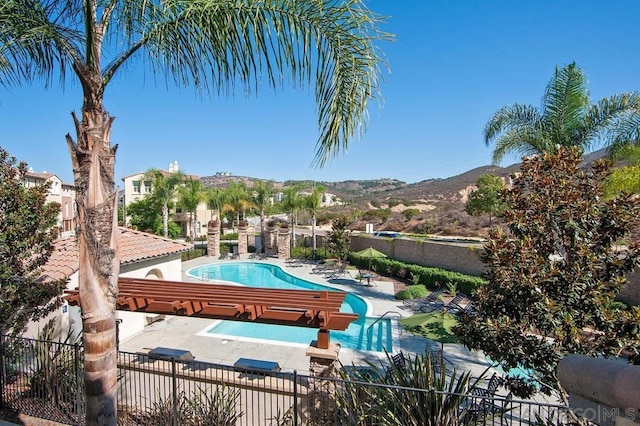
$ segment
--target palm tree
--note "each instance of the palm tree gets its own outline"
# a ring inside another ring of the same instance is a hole
[[[211,220],[213,220],[215,216],[220,221],[220,213],[225,203],[226,199],[226,193],[223,189],[217,188],[206,188],[204,198],[208,208],[211,212]]]
[[[289,212],[290,220],[292,228],[291,241],[291,248],[295,247],[295,229],[297,221],[297,212],[303,207],[304,203],[303,197],[301,196],[299,192],[301,188],[300,185],[292,185],[284,188],[284,193],[283,206],[285,211]]]
[[[144,178],[151,181],[151,185],[152,189],[151,196],[159,201],[162,205],[163,237],[168,238],[169,205],[173,202],[179,184],[183,182],[185,178],[185,174],[179,171],[168,173],[158,169],[151,169],[145,172]]]
[[[270,205],[274,190],[272,182],[268,181],[256,180],[253,186],[253,196],[255,205],[259,209],[260,219],[260,230],[262,249],[264,252],[264,243],[265,239],[264,226],[266,212]]]
[[[488,146],[495,142],[493,157],[494,164],[498,164],[506,154],[512,152],[524,155],[538,154],[546,152],[555,152],[558,147],[580,146],[583,150],[593,148],[595,144],[604,141],[605,145],[623,143],[638,134],[638,118],[640,110],[640,95],[636,92],[616,94],[601,100],[596,104],[591,104],[586,77],[574,62],[560,69],[556,69],[554,76],[548,83],[539,109],[530,105],[517,104],[503,107],[492,116],[484,130],[485,142]]]
[[[287,70],[292,83],[315,86],[320,131],[315,163],[321,166],[360,133],[366,120],[368,101],[376,95],[382,59],[374,43],[390,38],[376,27],[382,21],[359,0],[257,0],[229,1],[209,0],[127,1],[10,0],[0,2],[0,85],[15,85],[24,82],[43,82],[49,87],[58,77],[64,82],[69,76],[79,82],[84,94],[80,114],[72,113],[77,137],[65,136],[72,159],[77,197],[80,260],[79,275],[80,303],[83,313],[85,362],[86,420],[88,424],[116,424],[116,322],[115,309],[120,261],[117,244],[117,194],[114,183],[115,146],[111,146],[110,136],[114,117],[110,116],[103,103],[106,90],[120,70],[146,63],[169,82],[210,94],[228,93],[235,83],[241,83],[246,94],[254,94],[261,81],[273,87],[284,85]]]
[[[251,201],[251,195],[246,185],[242,182],[233,182],[226,190],[226,210],[235,214],[236,218],[235,222],[239,223],[241,220],[244,221],[246,216],[246,210],[251,209],[253,205]]]
[[[313,189],[311,194],[307,195],[304,201],[304,205],[307,211],[311,214],[312,232],[312,252],[315,260],[317,247],[316,240],[316,220],[317,212],[321,206],[323,197],[326,192],[326,188],[323,186],[318,186]]]
[[[183,186],[178,188],[178,202],[185,211],[189,213],[189,227],[190,241],[195,243],[196,235],[196,220],[197,218],[196,213],[200,202],[204,200],[205,194],[204,186],[200,180],[192,179],[185,181]]]

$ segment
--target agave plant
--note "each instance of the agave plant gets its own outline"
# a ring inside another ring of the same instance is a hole
[[[469,418],[466,414],[466,394],[470,386],[471,379],[470,372],[457,373],[454,369],[449,375],[444,369],[436,369],[429,355],[418,355],[407,363],[404,369],[391,363],[391,356],[387,354],[390,366],[383,375],[373,378],[369,375],[363,375],[350,378],[344,375],[345,382],[338,389],[336,396],[340,424],[358,425],[362,424],[407,425],[459,425],[467,423]],[[361,381],[370,381],[370,385],[364,385]],[[371,368],[376,368],[372,363]]]
[[[78,392],[82,392],[78,371],[81,360],[76,344],[80,342],[80,337],[69,330],[62,337],[61,342],[55,341],[56,324],[54,320],[50,320],[39,333],[31,352],[29,388],[28,395],[53,403],[55,407],[68,414],[73,414],[77,410]]]

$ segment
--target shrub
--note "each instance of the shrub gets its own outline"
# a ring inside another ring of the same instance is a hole
[[[372,270],[377,271],[383,271],[387,276],[392,277],[402,278],[401,274],[412,277],[416,275],[420,275],[420,281],[426,288],[431,290],[440,288],[440,283],[455,283],[457,291],[470,295],[475,294],[477,288],[486,284],[486,280],[479,276],[468,275],[461,273],[433,267],[429,267],[416,264],[406,263],[387,258],[375,258],[371,260]],[[355,266],[366,268],[370,259],[365,259],[355,256],[349,256],[350,263]]]
[[[181,261],[185,261],[193,259],[204,256],[205,254],[205,250],[203,249],[198,248],[198,249],[189,250],[189,251],[181,253]]]
[[[400,300],[413,299],[417,299],[425,297],[427,294],[427,290],[424,286],[420,285],[411,285],[405,289],[401,290],[397,293],[395,297]]]

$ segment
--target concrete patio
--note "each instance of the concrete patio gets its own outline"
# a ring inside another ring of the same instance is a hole
[[[232,365],[240,358],[254,358],[277,362],[284,371],[297,371],[302,374],[309,374],[309,359],[306,355],[307,345],[270,341],[230,338],[218,338],[205,334],[215,320],[175,316],[167,316],[165,320],[156,322],[145,327],[144,331],[120,342],[120,350],[128,352],[144,351],[160,346],[189,350],[199,361]],[[376,280],[374,286],[367,286],[359,283],[355,278],[357,271],[332,279],[327,279],[321,274],[311,273],[313,265],[309,264],[294,267],[288,266],[284,260],[272,258],[261,260],[248,259],[222,260],[204,257],[182,263],[182,281],[200,281],[186,275],[187,271],[194,267],[214,262],[267,262],[281,266],[286,272],[297,277],[358,295],[366,300],[369,306],[368,317],[378,317],[388,312],[394,312],[393,316],[410,316],[411,312],[403,309],[402,303],[394,298],[394,282],[386,280]],[[489,365],[482,354],[472,353],[459,344],[444,344],[444,356],[459,369],[472,371],[474,375],[480,375]],[[394,319],[395,351],[400,350],[409,354],[424,353],[425,349],[439,350],[441,344],[401,331]],[[352,350],[342,348],[339,357],[343,365],[362,365],[368,361],[373,363],[386,362],[386,355],[382,352],[375,352]]]

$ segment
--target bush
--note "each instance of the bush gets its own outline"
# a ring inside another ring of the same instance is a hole
[[[190,250],[186,252],[181,253],[181,261],[185,261],[193,259],[204,256],[205,255],[205,251],[206,250],[198,248],[200,249],[196,249]]]
[[[420,285],[411,285],[405,289],[400,291],[395,295],[396,299],[402,300],[413,299],[417,299],[425,297],[427,294],[427,290],[424,286]]]
[[[411,277],[419,275],[420,281],[426,288],[431,290],[438,289],[441,283],[446,283],[450,282],[456,284],[457,291],[470,295],[475,294],[477,288],[486,284],[486,280],[479,276],[468,275],[461,273],[433,267],[429,267],[416,264],[406,263],[387,258],[375,258],[371,260],[371,269],[379,273],[385,274],[392,278],[398,278],[402,279],[407,276]],[[349,258],[351,264],[358,267],[367,268],[369,264],[369,259],[359,257],[350,255]]]

